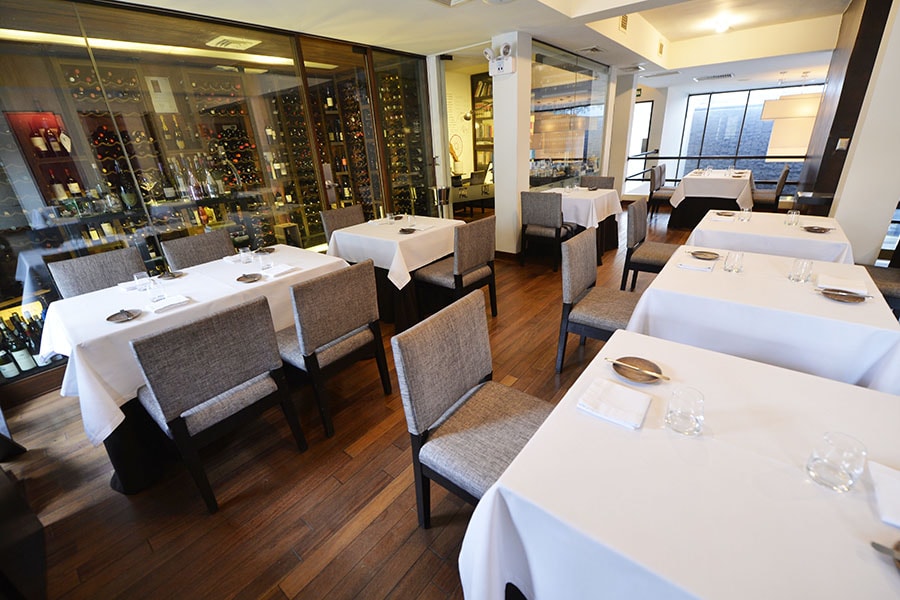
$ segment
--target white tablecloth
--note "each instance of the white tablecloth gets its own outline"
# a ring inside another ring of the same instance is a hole
[[[773,213],[754,213],[749,221],[740,221],[736,216],[723,216],[716,213],[724,211],[709,211],[693,231],[687,241],[688,245],[746,251],[784,256],[850,264],[854,264],[852,248],[849,240],[836,220],[828,217],[802,216],[798,227],[785,225],[785,215]],[[825,233],[813,233],[803,230],[804,226],[816,226],[834,229]]]
[[[670,201],[672,207],[677,207],[685,197],[699,197],[734,198],[740,208],[752,208],[753,204],[752,195],[752,175],[750,171],[736,172],[732,175],[726,170],[713,170],[708,174],[702,171],[695,171],[685,175],[674,191]]]
[[[148,311],[149,298],[146,293],[115,287],[53,302],[47,312],[41,347],[42,355],[55,352],[69,357],[61,388],[62,396],[79,396],[83,422],[88,439],[95,444],[101,443],[122,421],[124,416],[119,407],[134,397],[143,380],[129,345],[129,340],[190,322],[264,294],[268,299],[276,330],[288,327],[294,322],[289,289],[293,284],[348,266],[344,260],[289,246],[278,245],[270,256],[276,265],[291,265],[297,268],[278,277],[266,278],[254,283],[240,283],[235,279],[244,273],[261,272],[256,264],[244,264],[219,260],[185,269],[185,277],[161,282],[168,296],[185,295],[192,301],[159,314]],[[122,309],[141,309],[144,314],[132,321],[118,324],[106,321],[106,317]]]
[[[721,258],[713,263],[692,258],[687,252],[695,248],[684,246],[677,251],[641,297],[629,322],[629,330],[893,393],[900,394],[900,325],[864,268],[860,266],[814,261],[810,283],[793,283],[787,277],[793,258],[744,252],[743,273],[737,274],[724,272]],[[847,304],[831,300],[814,291],[816,279],[820,274],[862,281],[873,297],[860,304]],[[713,266],[711,273],[680,266]]]
[[[398,289],[402,289],[410,280],[412,271],[452,253],[454,249],[454,228],[463,224],[463,221],[419,216],[415,217],[416,233],[401,234],[399,229],[407,227],[407,217],[391,221],[381,219],[336,230],[332,235],[328,249],[328,255],[338,256],[353,263],[372,258],[376,267],[388,270],[388,278]]]
[[[618,215],[622,214],[621,202],[616,189],[604,189],[590,190],[581,186],[580,188],[554,188],[545,191],[550,192],[561,193],[563,218],[565,222],[574,223],[586,228],[595,227],[611,215]]]
[[[900,598],[900,578],[892,562],[869,547],[870,539],[891,545],[898,537],[898,530],[880,521],[868,472],[849,493],[840,494],[810,481],[804,469],[808,454],[826,430],[841,430],[865,442],[870,460],[900,469],[900,438],[896,434],[900,404],[894,396],[620,330],[608,341],[528,444],[479,503],[468,525],[458,564],[466,599],[502,600],[504,583],[511,580],[531,599],[645,599],[694,598],[740,600],[815,598]],[[642,429],[633,431],[599,419],[575,408],[581,394],[598,377],[643,390],[653,398]],[[663,428],[665,407],[674,384],[687,384],[700,390],[705,399],[705,428],[699,438],[686,438]],[[617,377],[604,358],[640,355],[656,362],[673,381],[649,385],[631,384]]]

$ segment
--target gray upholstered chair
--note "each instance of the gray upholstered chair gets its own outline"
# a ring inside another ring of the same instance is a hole
[[[630,204],[627,209],[627,248],[620,289],[625,290],[629,271],[634,271],[631,286],[631,292],[635,289],[638,271],[659,273],[679,246],[675,244],[659,242],[646,241],[648,228],[647,221],[647,201],[640,199]]]
[[[189,323],[131,341],[131,347],[144,377],[145,385],[138,390],[138,400],[160,427],[175,443],[211,514],[217,510],[218,504],[198,455],[198,449],[276,404],[280,404],[300,451],[306,450],[307,446],[292,400],[287,390],[267,299],[261,297]]]
[[[615,187],[615,176],[583,175],[582,175],[579,182],[581,187],[604,189],[611,189]]]
[[[59,293],[63,298],[67,298],[113,286],[133,279],[133,275],[138,272],[147,272],[139,250],[135,247],[127,247],[106,252],[46,263]]]
[[[894,267],[881,267],[869,265],[865,265],[866,269],[896,317],[900,318],[900,268]]]
[[[651,217],[658,214],[660,206],[664,203],[670,201],[676,188],[665,185],[666,175],[666,166],[664,162],[663,164],[652,167],[650,173],[650,192],[647,200],[649,212]]]
[[[494,260],[496,244],[496,216],[491,216],[456,227],[454,231],[454,255],[437,261],[414,272],[414,278],[417,282],[452,290],[454,299],[458,299],[472,290],[488,285],[492,316],[497,316],[496,285],[494,267]]]
[[[391,393],[391,385],[380,328],[373,260],[368,260],[294,285],[291,289],[295,326],[277,331],[277,340],[282,359],[311,381],[326,435],[330,437],[335,433],[324,383],[328,375],[356,361],[375,356],[385,396]]]
[[[761,190],[754,188],[752,189],[753,209],[762,211],[777,212],[780,198],[788,176],[790,168],[789,164],[785,164],[774,189],[772,190]]]
[[[227,230],[219,229],[210,232],[161,242],[162,249],[170,270],[175,271],[222,258],[234,254],[234,246]]]
[[[492,381],[492,361],[483,293],[475,291],[395,337],[391,340],[411,446],[420,527],[430,528],[430,481],[435,481],[474,505],[504,471],[552,410],[552,405],[523,392]]]
[[[595,258],[596,230],[590,227],[562,244],[562,288],[563,304],[555,372],[561,372],[564,360],[568,333],[580,335],[580,344],[584,345],[587,337],[605,341],[618,329],[625,329],[640,295],[604,287],[596,287],[597,268]]]
[[[557,192],[523,192],[521,194],[521,204],[522,224],[520,264],[524,265],[525,257],[530,241],[535,241],[554,245],[554,256],[553,271],[558,270],[560,247],[561,242],[571,237],[577,226],[563,221],[562,208],[562,194]]]
[[[332,233],[336,230],[365,222],[365,218],[362,205],[360,204],[355,204],[343,208],[320,211],[322,221],[326,238],[326,243],[330,242]]]

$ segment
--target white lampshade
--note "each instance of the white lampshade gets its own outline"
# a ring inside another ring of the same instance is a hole
[[[777,158],[767,159],[767,162],[802,161],[802,158],[788,159],[780,159],[779,156],[797,155],[801,156],[806,154],[813,129],[818,108],[822,95],[821,93],[783,96],[777,100],[769,100],[764,103],[761,119],[774,121],[766,155]]]

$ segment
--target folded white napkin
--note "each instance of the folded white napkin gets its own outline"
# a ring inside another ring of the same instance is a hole
[[[735,220],[735,216],[725,216],[713,214],[708,216],[709,221],[716,221],[727,222]]]
[[[714,269],[714,263],[708,262],[704,264],[694,263],[678,263],[678,268],[697,271],[710,272]]]
[[[285,274],[299,270],[301,268],[296,266],[283,264],[275,264],[270,268],[263,271],[263,274],[269,277],[278,277]]]
[[[875,489],[878,508],[881,517],[884,522],[900,528],[900,471],[891,468],[881,464],[869,461],[868,465]]]
[[[118,288],[125,291],[133,291],[137,290],[139,283],[133,280],[131,281],[127,281],[116,284]],[[147,280],[145,280],[140,283],[140,285],[147,285]]]
[[[578,408],[590,414],[619,425],[632,429],[640,428],[650,404],[651,396],[636,390],[605,379],[598,379],[593,381],[577,403]]]
[[[835,289],[844,291],[864,295],[868,294],[868,288],[862,279],[850,279],[831,276],[824,274],[817,275],[817,287],[824,289]]]
[[[424,231],[430,229],[434,227],[433,225],[414,225],[412,228],[418,231]]]
[[[172,295],[158,301],[154,302],[149,305],[149,310],[156,313],[161,313],[174,308],[192,302],[189,297],[182,295]]]
[[[228,263],[235,264],[240,262],[241,261],[241,257],[239,255],[235,254],[236,255],[231,255],[223,257],[223,260]]]

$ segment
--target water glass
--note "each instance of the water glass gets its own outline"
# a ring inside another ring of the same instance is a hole
[[[752,208],[744,208],[742,207],[740,212],[738,216],[738,220],[742,222],[747,222],[751,220],[752,212]]]
[[[793,260],[791,270],[788,276],[789,280],[793,282],[799,282],[803,283],[808,282],[811,276],[812,261],[807,259],[798,259]]]
[[[865,470],[867,451],[864,445],[858,440],[846,434],[838,432],[826,432],[823,437],[813,450],[808,460],[806,467],[809,476],[818,483],[839,492],[848,492]]]
[[[167,296],[162,282],[155,278],[148,279],[147,289],[149,301],[153,303],[159,302],[165,300]]]
[[[245,264],[249,264],[252,262],[253,258],[251,254],[251,251],[249,247],[240,247],[239,250],[239,255],[240,263]]]
[[[150,280],[149,276],[147,272],[138,272],[133,275],[134,280],[136,284],[134,288],[138,291],[146,291],[150,284]]]
[[[726,255],[723,267],[726,272],[738,273],[742,273],[743,252],[729,251]]]
[[[799,226],[799,216],[800,214],[798,210],[789,210],[786,214],[784,222],[786,226]]]
[[[411,228],[415,227],[416,222],[416,218],[414,214],[411,214],[407,215],[407,227]]]
[[[394,219],[394,214],[391,212],[386,212],[385,214],[385,218],[388,222],[392,222]]]
[[[695,436],[701,434],[704,417],[704,399],[702,394],[696,389],[686,386],[678,386],[673,389],[670,397],[665,418],[666,425],[675,432],[689,436]]]
[[[267,253],[257,253],[257,265],[260,271],[264,271],[269,269],[274,266],[274,260],[271,254]]]

